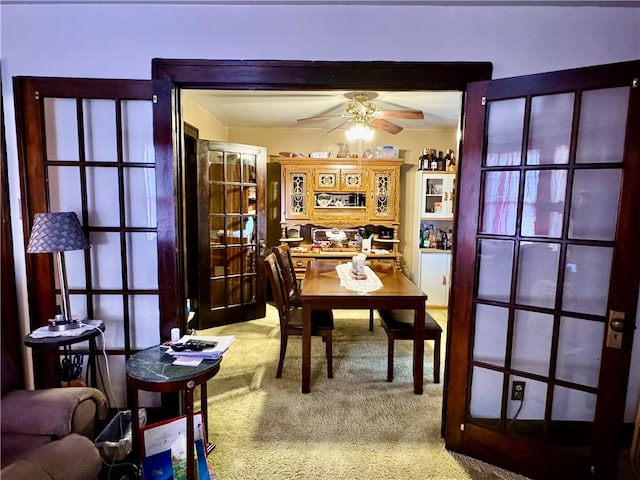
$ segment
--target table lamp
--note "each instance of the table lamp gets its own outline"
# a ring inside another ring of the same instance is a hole
[[[90,246],[75,212],[49,212],[35,214],[34,221],[27,249],[27,253],[57,253],[58,261],[58,269],[63,307],[62,313],[49,320],[49,329],[54,330],[65,330],[79,327],[79,321],[72,319],[69,301],[65,266],[64,251],[88,249]]]

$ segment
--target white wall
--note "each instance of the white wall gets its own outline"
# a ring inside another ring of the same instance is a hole
[[[640,8],[636,7],[466,6],[273,6],[122,4],[93,5],[85,4],[2,4],[0,8],[2,79],[13,228],[21,317],[26,319],[26,288],[20,214],[16,139],[13,102],[12,77],[19,75],[150,79],[152,58],[252,59],[357,61],[378,60],[405,61],[491,61],[494,66],[494,78],[505,77],[636,59],[640,58]]]

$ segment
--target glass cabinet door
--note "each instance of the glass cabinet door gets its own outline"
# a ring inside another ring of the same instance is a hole
[[[370,220],[393,220],[397,217],[396,197],[397,171],[391,170],[379,170],[372,173],[373,183],[371,195],[372,199],[370,206]]]
[[[310,186],[311,176],[311,170],[302,168],[288,166],[284,166],[282,172],[282,181],[286,188],[284,195],[284,217],[291,220],[302,219],[309,219]],[[324,181],[329,184],[338,180],[328,173]]]
[[[443,219],[451,219],[453,216],[455,188],[455,174],[436,174],[426,173],[422,175],[421,198],[421,218],[428,219],[440,218]]]

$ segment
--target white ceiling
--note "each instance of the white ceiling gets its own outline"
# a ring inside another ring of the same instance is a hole
[[[343,95],[350,90],[293,91],[221,90],[193,90],[183,89],[184,98],[194,101],[227,127],[296,128],[322,128],[331,129],[341,124],[345,120],[338,117],[321,120],[298,122],[298,119],[312,117],[319,115],[342,115],[349,100]],[[424,114],[424,120],[391,120],[407,130],[418,130],[454,127],[458,126],[461,103],[461,91],[437,91],[406,92],[376,91],[378,97],[373,100],[378,110],[421,110]]]

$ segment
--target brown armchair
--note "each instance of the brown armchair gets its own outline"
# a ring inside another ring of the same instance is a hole
[[[1,467],[0,476],[4,480],[41,479],[89,480],[97,477],[102,465],[101,457],[93,442],[97,419],[105,419],[107,414],[107,400],[103,393],[95,388],[85,387],[52,388],[43,390],[19,390],[20,380],[10,358],[3,349],[1,356],[1,377],[2,395],[0,403],[1,445]]]

